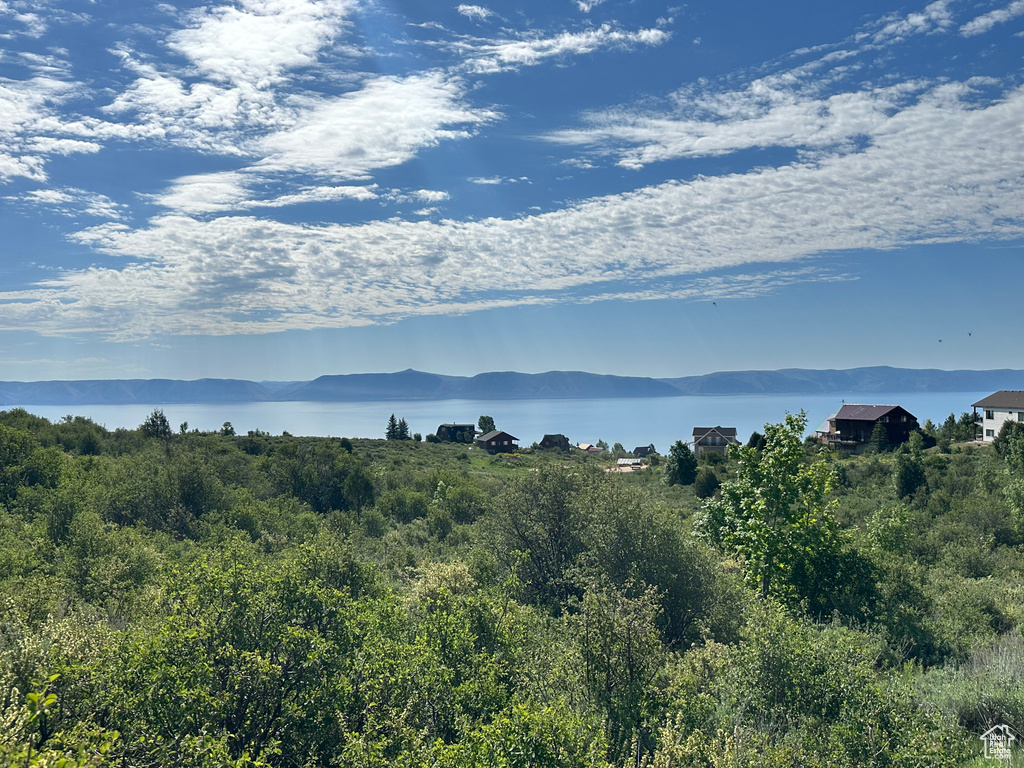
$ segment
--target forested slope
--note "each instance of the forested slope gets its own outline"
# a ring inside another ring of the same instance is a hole
[[[466,445],[233,434],[173,434],[156,414],[137,430],[108,431],[81,417],[52,423],[17,410],[0,412],[0,764],[175,766],[761,766],[966,765],[980,756],[980,733],[999,722],[1024,732],[1024,648],[1020,634],[1024,588],[1024,431],[1004,434],[996,450],[921,436],[898,452],[842,459],[803,443],[800,416],[782,418],[729,458],[681,471],[679,450],[628,476],[605,472],[613,458],[531,449],[494,458]]]

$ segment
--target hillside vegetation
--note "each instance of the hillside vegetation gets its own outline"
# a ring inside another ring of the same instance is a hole
[[[136,430],[108,431],[86,419],[69,417],[56,424],[15,409],[0,413],[0,765],[47,766],[602,766],[981,766],[981,733],[999,723],[1024,733],[1024,430],[1005,433],[995,448],[916,437],[901,450],[841,459],[802,441],[803,417],[787,416],[722,461],[714,457],[680,473],[680,450],[633,474],[609,474],[610,456],[530,449],[495,457],[459,444],[190,432],[173,434],[156,413]]]

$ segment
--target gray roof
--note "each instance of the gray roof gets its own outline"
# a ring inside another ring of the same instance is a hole
[[[876,421],[882,417],[897,409],[901,409],[901,407],[896,405],[874,405],[852,404],[844,404],[834,418],[838,420],[867,421]]]
[[[737,433],[737,428],[729,428],[718,426],[713,427],[695,427],[693,430],[693,435],[695,438],[702,437],[712,432],[717,432],[724,437],[728,437],[735,438]]]
[[[1024,410],[1024,391],[1011,391],[1003,390],[995,393],[973,404],[973,407],[1006,408],[1020,409]]]
[[[517,441],[519,438],[513,436],[506,432],[499,430],[492,430],[492,431],[478,437],[476,441],[483,441],[485,442],[496,438],[501,435],[505,435],[510,440]]]

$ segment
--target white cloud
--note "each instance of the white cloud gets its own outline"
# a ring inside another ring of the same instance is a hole
[[[606,0],[577,0],[577,5],[581,11],[588,13],[595,7],[603,3]]]
[[[294,192],[262,197],[253,196],[253,187],[267,184],[274,180],[244,171],[232,171],[188,176],[177,178],[167,191],[149,197],[153,202],[179,213],[191,215],[202,215],[263,208],[278,208],[301,204],[333,202],[346,200],[366,201],[378,198],[374,185],[317,186],[300,188]]]
[[[268,199],[250,200],[245,203],[244,208],[283,207],[299,204],[333,202],[349,200],[361,201],[377,200],[379,196],[376,191],[376,185],[317,186],[301,189],[297,192]]]
[[[494,176],[492,177],[472,177],[467,180],[472,183],[480,185],[497,185],[509,183],[516,183],[522,181],[527,181],[527,177],[514,178],[498,176]]]
[[[12,24],[18,25],[18,27],[9,27],[0,32],[0,39],[11,39],[19,35],[31,38],[39,38],[47,31],[47,24],[39,14],[17,8],[6,2],[0,2],[0,19],[9,19]]]
[[[875,131],[871,144],[860,151],[827,156],[819,161],[654,186],[623,194],[592,199],[564,210],[512,219],[371,222],[359,225],[297,225],[250,217],[222,217],[204,221],[178,215],[157,218],[141,230],[114,223],[86,229],[75,238],[83,244],[133,261],[124,267],[65,272],[35,289],[1,293],[4,327],[28,326],[52,333],[101,328],[116,336],[174,333],[222,334],[368,324],[410,315],[461,312],[488,306],[561,300],[585,301],[626,294],[649,298],[687,290],[690,279],[712,279],[720,269],[793,262],[833,251],[864,249],[881,251],[912,244],[1024,237],[1024,146],[1019,137],[1024,118],[1024,89],[1009,91],[1003,99],[981,107],[968,102],[969,87],[951,82],[900,109]],[[641,286],[622,291],[620,282]]]
[[[450,199],[450,195],[447,191],[437,190],[421,189],[407,192],[394,191],[388,195],[389,199],[396,202],[409,202],[432,203],[444,202]]]
[[[457,8],[458,13],[475,20],[480,21],[485,21],[489,18],[495,15],[493,11],[478,5],[461,4]]]
[[[186,14],[191,26],[169,35],[167,46],[190,59],[203,74],[215,81],[265,88],[282,79],[284,71],[313,65],[319,51],[340,32],[349,4],[340,0],[242,0],[236,5],[207,6]]]
[[[0,79],[0,184],[16,177],[24,177],[37,181],[46,180],[46,162],[54,155],[65,155],[97,152],[101,147],[94,139],[124,135],[125,128],[90,118],[78,118],[62,115],[59,108],[74,96],[79,84],[47,76],[37,76],[22,80]]]
[[[498,118],[497,112],[485,109],[471,109],[463,103],[464,89],[463,84],[438,72],[401,78],[384,76],[370,81],[360,90],[332,99],[324,99],[308,110],[292,128],[269,135],[259,143],[265,158],[256,165],[262,171],[296,171],[344,179],[363,179],[372,170],[398,165],[409,160],[422,148],[433,146],[444,140],[468,137],[474,127]]]
[[[248,180],[240,172],[224,172],[187,176],[176,179],[170,189],[152,198],[157,204],[188,214],[201,214],[237,210],[249,197],[247,186]]]
[[[167,36],[166,47],[186,58],[191,66],[184,69],[150,63],[124,47],[118,51],[124,67],[137,73],[136,81],[115,97],[106,110],[113,115],[136,115],[139,121],[159,131],[161,138],[193,148],[225,154],[245,155],[251,151],[252,131],[276,130],[293,124],[301,108],[286,106],[282,88],[295,71],[316,66],[321,52],[343,32],[351,4],[348,0],[243,0],[237,5],[205,6],[183,15],[187,26]]]
[[[883,130],[891,115],[920,93],[923,84],[910,83],[858,92],[842,92],[821,98],[815,98],[763,78],[752,83],[743,91],[719,92],[683,92],[674,96],[678,106],[673,113],[632,113],[624,109],[589,116],[587,127],[556,132],[545,138],[556,143],[587,145],[617,156],[620,165],[636,169],[650,163],[685,157],[715,156],[751,148],[783,147],[800,148],[840,147]]]
[[[859,38],[870,37],[872,42],[877,45],[887,45],[901,41],[908,37],[920,34],[930,34],[947,31],[954,25],[952,14],[949,9],[950,0],[938,0],[925,7],[923,11],[900,15],[893,14],[881,20],[874,32],[861,34]]]
[[[535,66],[548,59],[586,54],[608,47],[628,47],[636,45],[656,46],[666,42],[671,36],[671,32],[654,28],[635,31],[624,31],[607,23],[597,28],[578,32],[563,32],[554,36],[517,39],[484,40],[462,39],[447,45],[466,59],[464,65],[469,71],[480,74],[491,73],[528,66]]]
[[[125,217],[126,206],[117,203],[104,195],[77,188],[52,188],[32,190],[19,196],[9,196],[4,199],[24,204],[47,207],[65,216],[75,216],[81,213],[91,216],[113,220],[119,220]]]
[[[985,33],[998,24],[1004,23],[1018,16],[1024,15],[1024,0],[1015,0],[1010,5],[990,12],[977,17],[960,27],[960,33],[967,37]]]

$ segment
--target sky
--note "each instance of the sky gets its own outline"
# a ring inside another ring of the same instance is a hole
[[[886,366],[915,368],[1024,368],[1024,0],[853,3],[617,0],[527,0],[470,4],[400,0],[252,0],[164,3],[118,0],[0,0],[0,380],[214,377],[293,382],[324,375],[416,369],[459,376],[497,370],[575,370],[668,378],[728,370]]]

